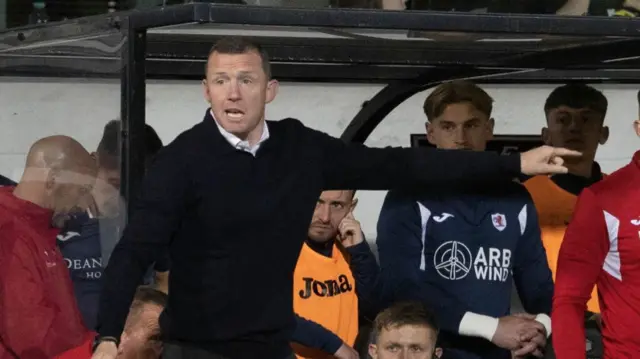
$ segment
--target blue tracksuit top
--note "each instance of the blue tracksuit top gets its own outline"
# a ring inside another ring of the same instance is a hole
[[[104,266],[105,244],[112,248],[118,238],[119,228],[117,219],[104,219],[92,218],[86,213],[77,213],[69,219],[57,238],[57,242],[69,270],[78,306],[86,326],[93,331],[96,325],[98,305],[102,284],[102,275]]]
[[[510,353],[481,338],[459,336],[460,321],[467,311],[498,318],[509,314],[512,287],[514,282],[526,311],[533,314],[550,313],[553,293],[553,281],[540,235],[537,213],[528,192],[520,183],[508,182],[477,188],[438,189],[425,191],[392,191],[387,194],[379,217],[377,242],[383,286],[382,300],[385,305],[401,300],[418,300],[428,305],[435,313],[441,328],[440,340],[447,358],[462,359],[494,359],[510,358]]]

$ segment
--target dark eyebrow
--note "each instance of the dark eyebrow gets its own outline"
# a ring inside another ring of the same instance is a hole
[[[341,201],[336,200],[333,200],[329,201],[330,204],[338,204],[345,205],[348,203]],[[318,202],[325,203],[327,203],[328,202],[324,200],[322,199],[318,199]]]

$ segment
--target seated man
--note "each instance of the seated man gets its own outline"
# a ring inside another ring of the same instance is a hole
[[[364,237],[359,223],[353,216],[353,211],[357,203],[352,190],[323,191],[316,206],[308,232],[308,237],[303,245],[294,274],[294,309],[298,316],[298,325],[294,334],[294,349],[298,358],[326,358],[329,353],[338,358],[357,358],[357,354],[352,348],[358,334],[359,303],[365,303],[377,281],[378,273],[377,263]]]
[[[564,162],[570,173],[547,176],[535,176],[523,182],[533,200],[539,215],[539,224],[541,228],[541,237],[547,256],[549,266],[555,280],[558,256],[566,228],[573,216],[578,196],[584,189],[606,178],[595,158],[599,146],[605,144],[609,136],[609,128],[604,124],[609,102],[601,91],[584,84],[567,84],[554,89],[545,101],[544,110],[547,124],[542,130],[542,138],[547,145],[564,147],[579,151],[583,154],[579,159],[569,158]],[[585,314],[588,337],[589,356],[601,356],[602,342],[598,327],[600,312],[597,290],[594,286]]]
[[[442,329],[441,337],[445,358],[488,359],[511,358],[511,350],[517,356],[533,353],[539,356],[551,331],[550,314],[553,291],[553,282],[540,236],[536,210],[525,188],[514,180],[497,183],[480,183],[474,188],[464,187],[410,189],[388,192],[379,217],[377,242],[382,276],[384,303],[415,299],[434,309]],[[492,98],[472,82],[456,81],[439,85],[426,99],[424,109],[428,119],[427,126],[428,140],[439,149],[483,151],[493,134]],[[533,315],[510,315],[512,280],[516,284],[524,309]]]
[[[101,290],[101,277],[103,268],[107,265],[109,255],[118,240],[123,222],[122,203],[119,191],[120,185],[120,121],[111,121],[105,126],[102,138],[97,147],[97,151],[92,154],[98,166],[97,179],[88,204],[81,207],[89,207],[86,211],[76,213],[66,224],[63,230],[58,236],[58,244],[69,269],[74,288],[75,294],[85,325],[91,329],[95,329],[97,318],[98,303]],[[153,129],[147,124],[145,136],[147,163],[161,149],[162,143]]]
[[[162,344],[160,336],[159,316],[166,306],[168,298],[166,294],[149,286],[144,285],[137,288],[125,325],[118,348],[117,355],[117,359],[159,359],[162,355]],[[76,349],[65,357],[60,359],[86,359],[91,358],[92,354],[92,341]]]
[[[439,329],[434,315],[430,312],[419,302],[399,302],[384,310],[377,315],[374,322],[374,330],[369,348],[369,355],[374,359],[392,359],[401,358],[424,359],[439,359],[442,354],[442,349],[437,347]]]
[[[18,185],[0,188],[0,359],[39,359],[52,358],[90,341],[90,332],[84,326],[74,298],[72,285],[69,279],[69,274],[55,241],[58,231],[76,204],[83,201],[90,192],[94,182],[96,167],[88,152],[77,141],[65,136],[52,136],[38,141],[31,147],[23,175]]]

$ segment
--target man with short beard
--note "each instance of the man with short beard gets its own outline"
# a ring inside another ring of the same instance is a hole
[[[357,203],[352,190],[334,190],[322,192],[316,205],[308,232],[308,237],[303,246],[297,262],[294,277],[293,303],[296,314],[321,325],[316,327],[310,323],[298,320],[293,340],[310,347],[293,344],[297,356],[307,358],[326,358],[328,353],[339,359],[350,359],[359,357],[352,348],[358,334],[358,316],[363,310],[362,305],[370,301],[379,272],[376,260],[364,238],[360,224],[352,215]]]
[[[0,188],[0,359],[42,359],[55,358],[60,354],[79,345],[89,337],[89,332],[84,326],[73,295],[73,291],[65,263],[56,245],[56,235],[76,204],[82,203],[91,191],[95,180],[96,167],[88,152],[76,141],[66,136],[52,136],[38,141],[31,147],[23,175],[18,185]]]

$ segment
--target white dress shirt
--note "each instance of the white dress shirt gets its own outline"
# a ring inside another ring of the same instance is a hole
[[[211,110],[211,114],[219,130],[222,135],[234,148],[248,152],[255,156],[261,144],[269,138],[269,132],[266,120],[263,127],[263,131],[261,137],[257,143],[252,147],[247,140],[242,140],[233,134],[224,129],[218,122],[215,117]]]

